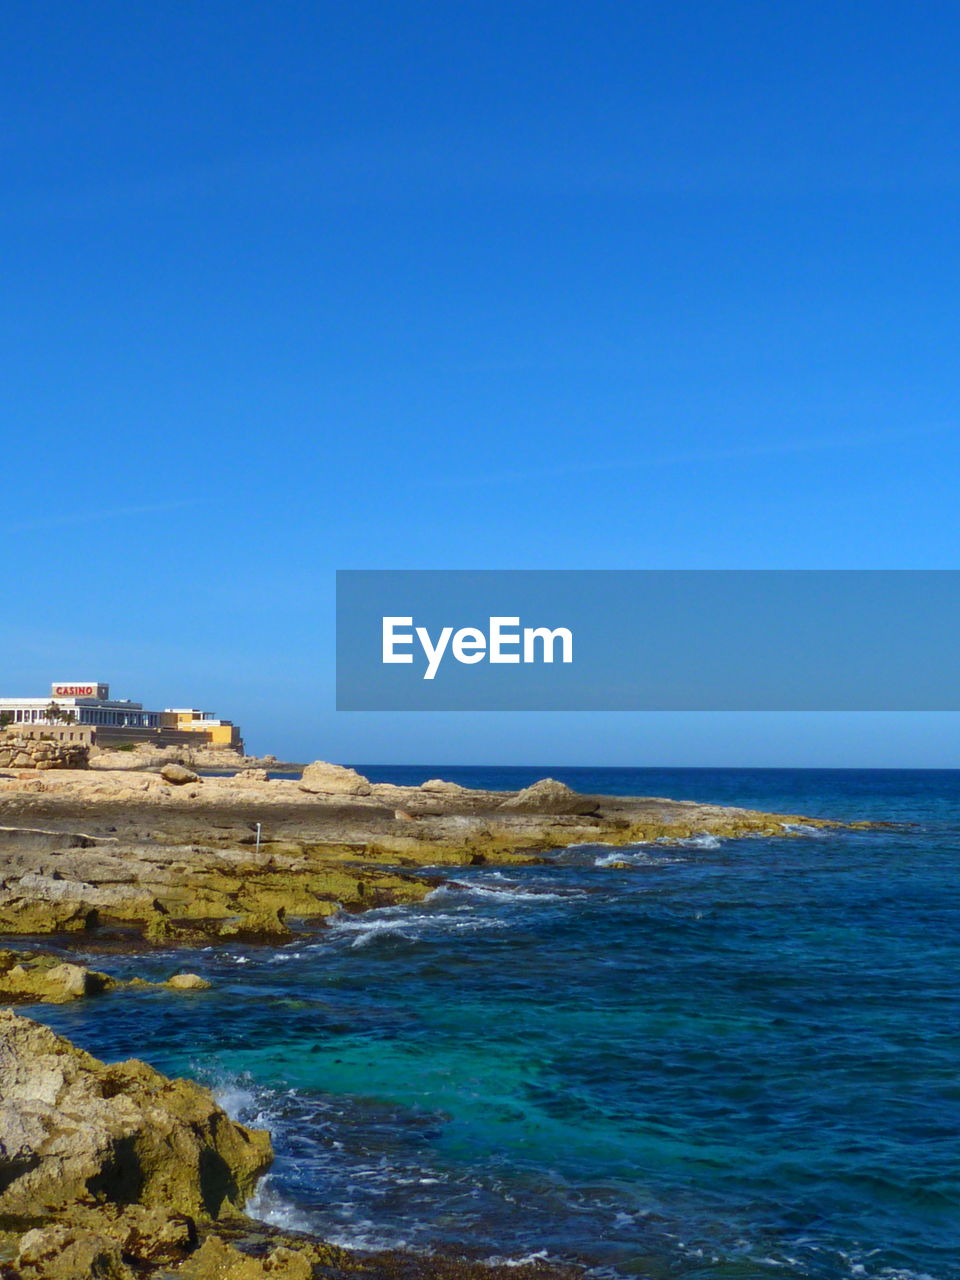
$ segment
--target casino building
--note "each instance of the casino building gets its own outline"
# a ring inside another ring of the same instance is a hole
[[[0,697],[0,726],[13,729],[71,725],[94,730],[94,739],[104,746],[141,741],[152,741],[160,744],[184,743],[243,749],[239,726],[199,709],[168,708],[162,711],[146,710],[142,703],[111,698],[109,684],[95,681],[65,681],[52,683],[49,696],[28,698]]]

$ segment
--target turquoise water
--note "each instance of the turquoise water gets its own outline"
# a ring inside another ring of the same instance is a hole
[[[603,846],[567,850],[546,867],[437,871],[438,889],[424,905],[349,917],[277,951],[237,946],[188,955],[186,966],[211,976],[217,989],[197,996],[118,993],[84,1005],[30,1011],[103,1057],[143,1056],[162,1069],[212,1082],[234,1114],[272,1128],[279,1160],[254,1208],[264,1216],[358,1245],[452,1246],[478,1256],[577,1258],[606,1273],[650,1277],[960,1277],[960,774],[953,772],[431,769],[365,769],[374,778],[402,782],[440,775],[475,784],[514,787],[550,772],[582,790],[669,795],[842,817],[892,819],[896,829],[636,847],[626,853],[629,869],[614,869]],[[176,960],[168,953],[132,961],[100,958],[101,967],[167,976]]]

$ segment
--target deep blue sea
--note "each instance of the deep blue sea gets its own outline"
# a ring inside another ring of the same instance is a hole
[[[534,868],[437,869],[438,888],[424,905],[338,918],[330,927],[276,950],[234,945],[193,954],[95,958],[101,968],[164,978],[180,967],[204,973],[217,984],[208,994],[118,992],[87,1003],[29,1010],[102,1057],[142,1056],[163,1070],[210,1082],[234,1115],[271,1129],[279,1159],[253,1209],[264,1217],[358,1246],[451,1247],[478,1257],[580,1259],[602,1274],[662,1278],[960,1278],[960,771],[880,771],[359,767],[376,781],[415,782],[437,775],[473,785],[516,788],[548,773],[583,791],[671,796],[848,819],[890,819],[895,829],[636,846],[628,851],[580,846]]]

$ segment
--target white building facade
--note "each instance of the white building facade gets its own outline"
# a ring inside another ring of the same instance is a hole
[[[66,681],[52,683],[50,696],[38,698],[0,697],[0,715],[9,720],[10,727],[20,724],[31,725],[59,723],[48,716],[51,703],[55,704],[62,713],[71,713],[70,722],[86,726],[120,728],[159,728],[161,724],[161,712],[144,710],[142,703],[109,698],[109,684],[95,681]]]

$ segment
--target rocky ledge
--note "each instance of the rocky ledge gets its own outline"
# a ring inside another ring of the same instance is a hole
[[[710,834],[729,837],[784,834],[794,825],[831,826],[825,820],[655,798],[581,795],[550,778],[513,793],[467,789],[437,778],[415,788],[373,783],[351,769],[316,761],[297,779],[269,779],[265,770],[243,770],[230,777],[203,777],[182,764],[171,762],[148,771],[73,770],[0,772],[0,935],[129,933],[131,925],[147,943],[206,942],[218,938],[282,941],[300,927],[319,927],[331,914],[422,900],[437,884],[441,869],[424,876],[418,869],[470,864],[536,862],[551,850],[582,843],[621,845]]]

